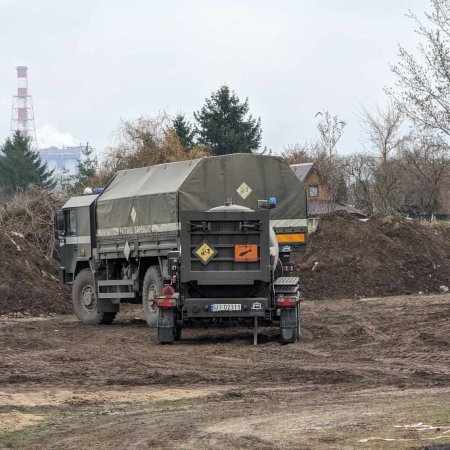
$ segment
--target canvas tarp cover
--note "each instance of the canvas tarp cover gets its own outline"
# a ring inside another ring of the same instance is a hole
[[[271,211],[271,219],[276,226],[298,226],[306,223],[306,199],[304,187],[287,164],[281,158],[261,155],[243,154],[228,155],[122,171],[117,174],[97,200],[97,230],[99,236],[111,236],[119,234],[137,234],[178,230],[179,210],[195,210],[204,211],[224,204],[229,198],[235,203],[256,210],[258,209],[258,200],[267,199],[272,196],[277,199],[277,207]]]

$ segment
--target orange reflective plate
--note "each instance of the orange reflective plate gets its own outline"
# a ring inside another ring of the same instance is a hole
[[[305,242],[305,234],[303,233],[291,233],[289,234],[277,234],[277,239],[278,243],[286,243],[301,242]]]
[[[237,262],[253,262],[258,261],[258,246],[255,244],[244,245],[240,244],[235,244],[234,260]]]

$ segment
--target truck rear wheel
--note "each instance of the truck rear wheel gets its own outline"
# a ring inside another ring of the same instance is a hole
[[[143,285],[143,292],[142,299],[145,319],[149,327],[156,328],[158,324],[158,310],[156,302],[158,297],[162,295],[162,291],[163,283],[160,271],[159,266],[150,266],[148,269],[144,278]]]
[[[111,324],[116,316],[116,313],[106,312],[98,312],[98,306],[94,280],[92,273],[90,269],[84,269],[77,274],[73,286],[72,297],[74,310],[79,321],[85,324]]]
[[[281,343],[284,344],[293,343],[299,339],[299,334],[300,330],[299,325],[299,308],[298,306],[294,308],[282,308],[281,311],[280,330],[281,328]]]

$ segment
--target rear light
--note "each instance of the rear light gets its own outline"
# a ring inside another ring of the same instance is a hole
[[[296,307],[298,303],[298,301],[297,297],[278,297],[276,301],[278,307]]]
[[[276,234],[278,243],[282,244],[285,243],[292,243],[305,242],[305,233],[284,233],[280,234]]]
[[[175,292],[174,288],[170,285],[165,285],[162,290],[162,293],[163,297],[168,298],[174,297],[173,296]]]
[[[173,287],[170,285],[165,285],[162,290],[162,297],[159,297],[156,302],[158,307],[165,308],[173,308],[177,306],[177,300],[178,294],[175,295],[175,291]]]
[[[158,298],[157,302],[157,306],[161,308],[172,308],[176,307],[177,303],[177,299],[175,298],[168,298],[164,297],[162,298]]]

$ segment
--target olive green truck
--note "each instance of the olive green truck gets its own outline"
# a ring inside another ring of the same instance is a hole
[[[280,326],[281,343],[295,342],[299,336],[300,295],[298,278],[291,275],[295,266],[290,261],[290,253],[304,250],[306,231],[306,197],[304,187],[288,165],[279,157],[248,154],[233,154],[119,171],[99,194],[72,197],[55,215],[55,235],[60,243],[60,278],[63,283],[73,285],[73,307],[79,321],[89,324],[107,324],[113,322],[122,302],[142,303],[147,325],[157,328],[158,343],[170,343],[180,339],[182,328],[194,324],[206,326],[249,326],[254,328],[254,339],[256,344],[258,326]]]

